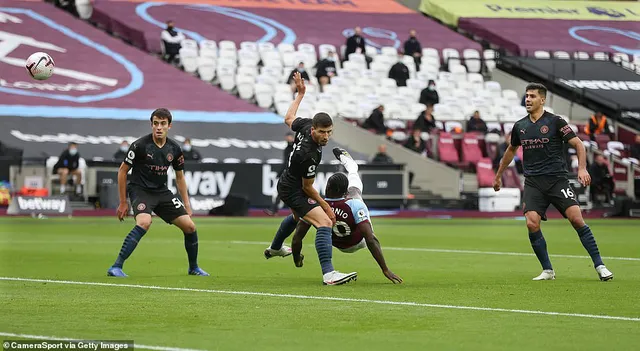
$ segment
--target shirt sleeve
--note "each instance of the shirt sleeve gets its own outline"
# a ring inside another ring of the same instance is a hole
[[[124,162],[133,167],[135,159],[139,156],[137,154],[138,152],[138,142],[133,142],[135,143],[131,144],[125,156]]]
[[[564,142],[567,142],[575,137],[576,137],[576,135],[572,129],[563,118],[558,117],[556,124],[557,128],[557,132],[559,136],[563,139]]]
[[[369,211],[366,205],[362,200],[358,199],[351,199],[346,202],[352,210],[352,214],[356,224],[363,222],[370,221],[370,216]]]
[[[521,142],[519,134],[519,130],[517,127],[517,123],[515,123],[511,133],[511,136],[510,145],[515,147],[516,146],[520,146],[521,144]]]
[[[292,122],[291,127],[291,129],[296,132],[300,132],[301,131],[306,127],[307,127],[311,126],[312,122],[313,121],[309,118],[304,118],[298,117]]]
[[[177,147],[177,149],[176,156],[175,154],[172,162],[172,166],[175,171],[179,171],[184,170],[184,162],[185,160],[184,155],[180,147]]]
[[[317,167],[316,161],[312,158],[310,157],[305,160],[301,163],[302,177],[306,179],[312,179],[316,177]]]

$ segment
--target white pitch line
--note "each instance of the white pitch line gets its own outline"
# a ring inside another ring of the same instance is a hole
[[[476,254],[481,255],[492,255],[515,256],[536,256],[532,253],[505,252],[491,251],[463,250],[449,249],[414,248],[404,247],[391,247],[383,246],[382,249],[392,251],[408,251],[425,252],[448,253]],[[590,259],[589,256],[557,254],[550,254],[550,257],[569,258]],[[230,243],[237,244],[264,245],[270,245],[270,242],[244,241],[230,241]],[[603,256],[601,259],[631,261],[640,261],[640,258],[626,257],[607,257]],[[312,244],[307,246],[313,246]]]
[[[465,310],[512,313],[538,315],[570,317],[640,322],[640,317],[630,317],[586,314],[513,309],[468,306],[437,304],[397,301],[348,298],[302,295],[282,294],[258,292],[222,290],[168,287],[144,285],[91,282],[74,281],[8,277],[0,277],[0,280],[59,284],[97,286],[120,287],[139,289],[178,291],[199,292],[217,294],[271,297],[294,299],[317,300],[388,305],[419,307]],[[185,349],[172,349],[171,350],[181,351]]]
[[[0,336],[22,338],[26,339],[47,340],[73,341],[79,341],[85,339],[77,338],[69,338],[53,336],[47,336],[24,334],[18,334],[14,333],[0,332]],[[205,351],[203,350],[171,347],[157,346],[134,343],[134,349],[138,348],[141,349],[163,351]],[[106,339],[102,340],[106,342]]]

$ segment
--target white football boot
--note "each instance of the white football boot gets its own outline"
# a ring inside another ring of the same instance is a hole
[[[533,281],[550,280],[555,280],[555,274],[554,270],[543,270],[543,271],[539,276],[535,277],[532,279]]]
[[[283,245],[279,250],[275,250],[270,247],[266,248],[264,252],[264,257],[267,259],[278,256],[283,257],[284,257],[288,256],[292,254],[292,250],[290,247]]]
[[[605,265],[600,265],[595,268],[598,274],[601,281],[608,281],[613,279],[613,273],[606,268]]]
[[[357,272],[346,273],[341,273],[335,270],[330,272],[323,275],[323,285],[339,285],[347,283],[353,280],[353,281],[357,280]]]

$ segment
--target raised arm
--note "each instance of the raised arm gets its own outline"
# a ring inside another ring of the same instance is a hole
[[[296,118],[297,111],[302,100],[304,96],[306,89],[304,82],[299,72],[295,72],[293,77],[298,93],[298,94],[294,100],[291,104],[285,116],[285,123],[290,129],[293,122]]]

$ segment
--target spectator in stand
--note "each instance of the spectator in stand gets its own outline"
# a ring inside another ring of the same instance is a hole
[[[129,143],[125,140],[123,140],[120,145],[118,151],[114,154],[113,159],[116,161],[120,162],[124,161],[124,159],[126,155],[129,148]]]
[[[294,68],[291,72],[287,80],[287,84],[291,85],[292,92],[296,92],[296,86],[293,78],[295,73],[299,72],[304,80],[306,82],[310,82],[310,78],[308,72],[307,73],[304,64],[304,62],[299,62],[298,67]]]
[[[613,140],[613,135],[610,131],[609,125],[606,116],[602,114],[604,113],[597,111],[594,116],[593,114],[590,118],[589,122],[585,128],[585,133],[590,136],[591,140],[595,141],[596,135],[605,133],[610,135]]]
[[[609,170],[609,166],[603,155],[599,154],[595,156],[594,163],[590,166],[589,171],[592,180],[590,190],[591,198],[594,203],[599,203],[599,195],[604,195],[605,201],[607,203],[611,202],[614,186],[613,179]]]
[[[347,61],[350,54],[355,53],[359,53],[366,54],[365,47],[365,40],[362,36],[362,31],[360,27],[355,27],[355,33],[351,37],[347,38],[346,43],[345,58],[344,56],[343,61]]]
[[[426,150],[426,145],[425,141],[421,138],[421,130],[417,129],[413,129],[412,134],[407,140],[404,145],[404,147],[420,154],[423,154]]]
[[[404,44],[404,51],[405,55],[412,56],[416,64],[416,69],[419,70],[421,62],[422,50],[420,42],[416,39],[416,32],[413,28],[410,32],[410,36],[408,40]]]
[[[396,81],[397,86],[402,87],[406,86],[406,82],[410,77],[409,69],[402,61],[405,54],[399,53],[397,61],[391,68],[388,76]]]
[[[167,28],[161,32],[161,39],[164,46],[164,55],[163,59],[167,62],[173,64],[175,61],[175,59],[178,55],[181,47],[181,43],[185,38],[184,34],[175,30],[173,20],[166,21]]]
[[[511,137],[511,131],[505,135],[505,139],[502,143],[498,145],[497,150],[496,157],[493,161],[493,166],[494,170],[498,170],[500,162],[510,143]],[[523,170],[522,161],[517,154],[514,158],[516,169],[519,174],[523,174]]]
[[[68,148],[63,151],[53,169],[53,173],[59,175],[60,179],[60,193],[64,194],[66,190],[66,187],[69,175],[71,175],[73,182],[76,186],[76,193],[81,195],[82,191],[81,183],[82,177],[82,172],[79,168],[80,154],[79,156],[77,145],[75,142],[71,142],[68,146]]]
[[[199,152],[195,149],[193,147],[189,138],[186,138],[184,142],[182,148],[183,153],[185,161],[200,161],[202,157],[201,156]]]
[[[387,134],[387,128],[384,123],[384,118],[383,114],[384,110],[384,106],[380,104],[380,106],[373,110],[371,114],[365,121],[362,126],[365,129],[371,130],[377,134]]]
[[[479,111],[475,110],[472,116],[467,123],[466,128],[466,132],[478,132],[487,133],[488,129],[486,123],[481,119]]]
[[[337,69],[336,71],[335,57],[334,52],[330,51],[329,50],[328,55],[325,59],[319,61],[316,65],[316,76],[319,82],[321,90],[326,84],[330,84],[331,78],[336,75]]]
[[[385,144],[382,144],[378,146],[378,152],[373,158],[371,161],[372,164],[393,164],[394,162],[392,158],[386,153],[387,148]]]
[[[636,159],[639,160],[640,160],[640,135],[636,135],[635,140],[635,144],[631,145],[630,151],[631,157]]]
[[[419,103],[426,105],[434,105],[439,103],[439,97],[434,80],[429,80],[427,87],[421,91]]]
[[[414,123],[413,128],[414,130],[417,129],[423,132],[429,133],[436,128],[435,122],[435,118],[432,113],[433,111],[433,105],[427,105],[426,109],[420,114]]]

